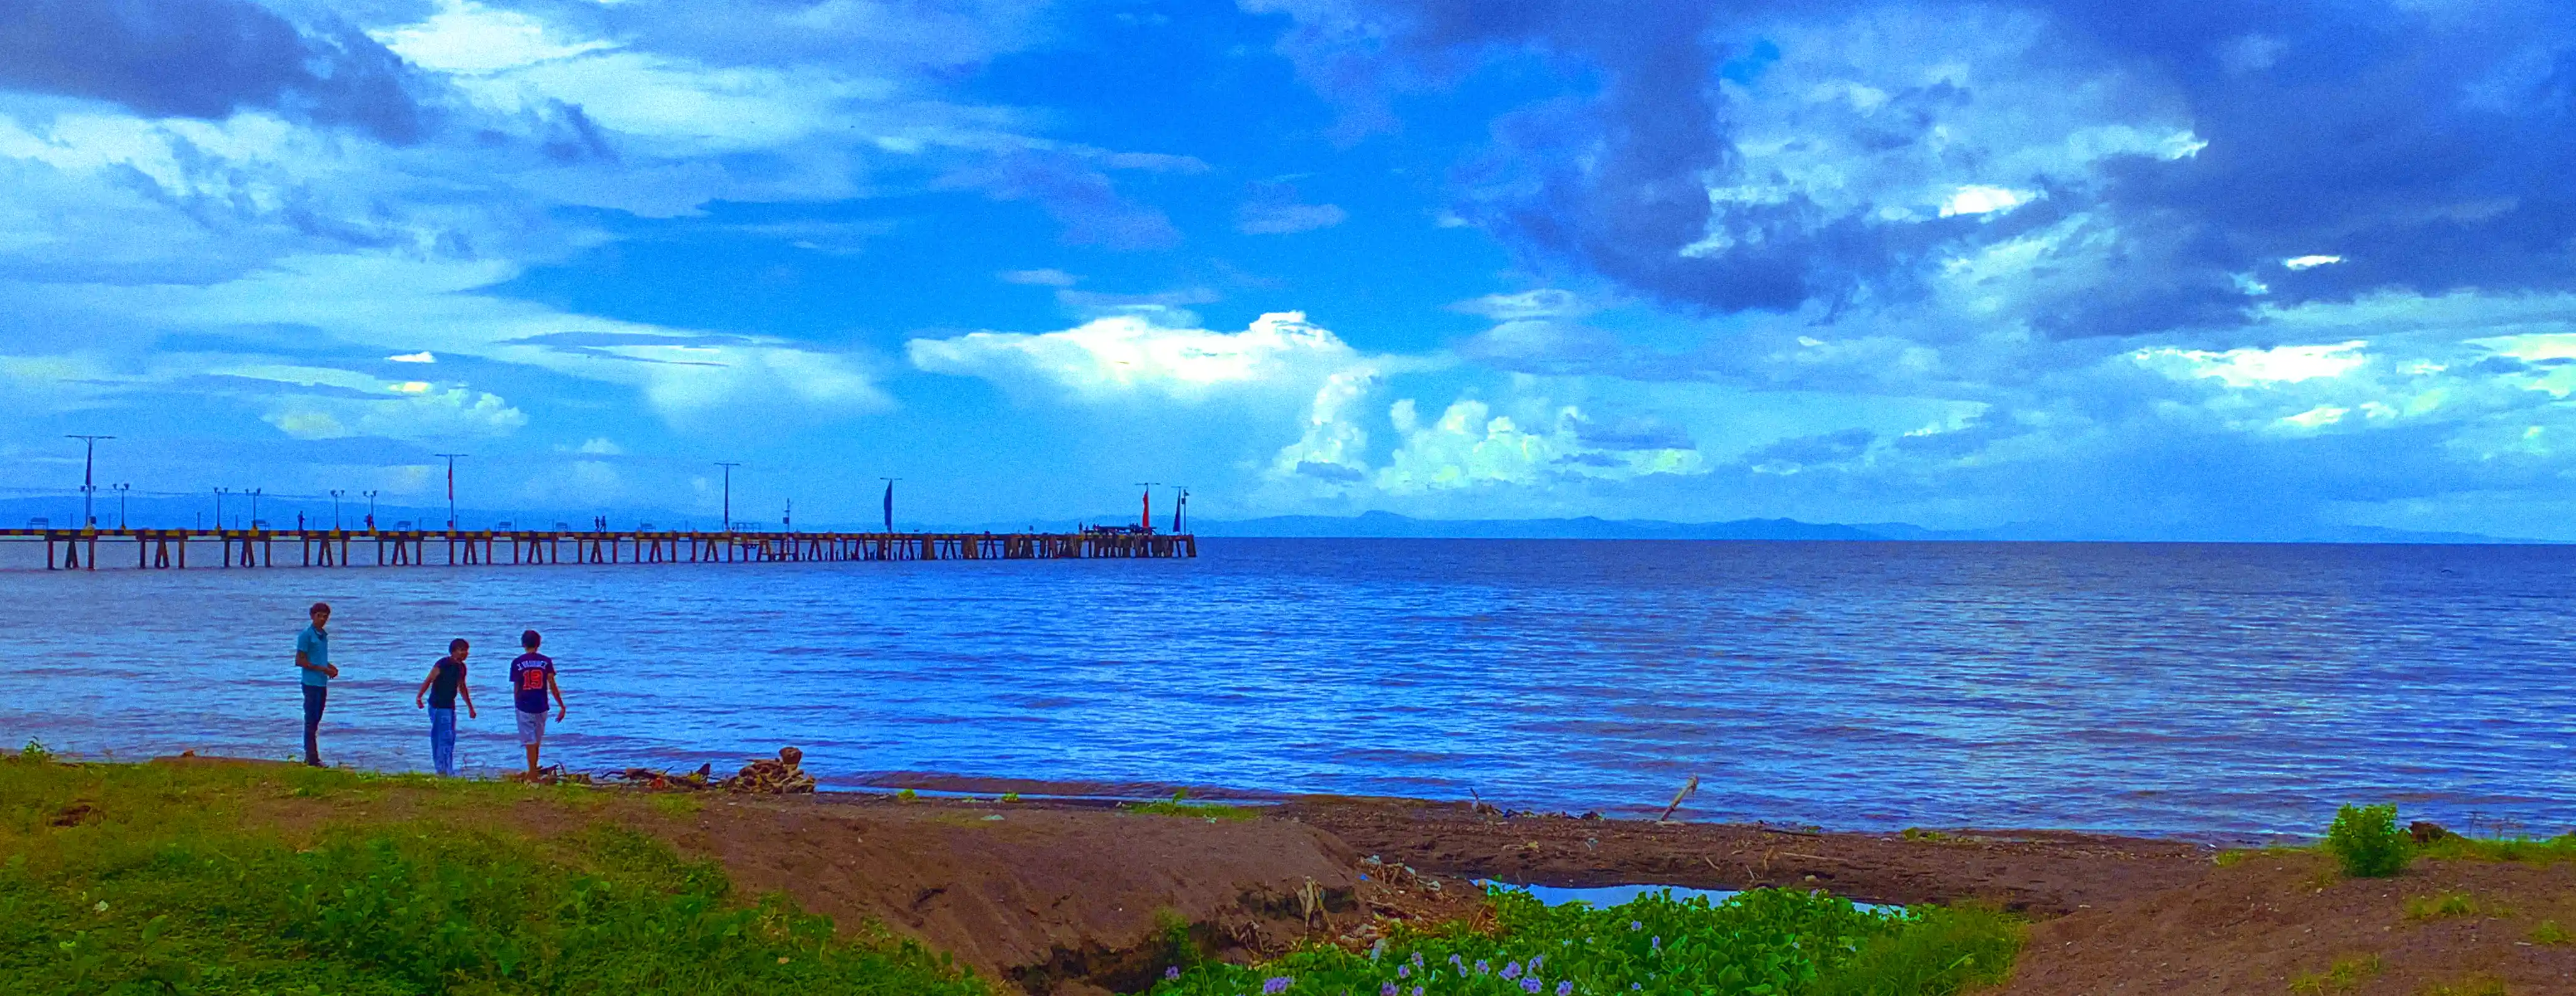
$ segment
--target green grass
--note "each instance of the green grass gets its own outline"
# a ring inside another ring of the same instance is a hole
[[[2435,895],[2409,898],[2404,903],[2404,918],[2410,920],[2431,920],[2465,916],[2475,916],[2488,911],[2468,893],[2463,891],[2447,891]]]
[[[1246,821],[1258,818],[1260,811],[1254,808],[1216,804],[1187,802],[1188,792],[1184,789],[1175,791],[1168,800],[1122,803],[1117,807],[1122,811],[1155,815],[1204,818],[1212,822],[1219,820],[1234,821]]]
[[[2576,833],[2552,838],[2480,838],[2454,836],[2416,847],[2417,856],[2449,859],[2546,864],[2576,860]]]
[[[442,815],[496,812],[532,800],[587,814],[610,804],[605,792],[306,769],[53,764],[32,753],[0,764],[0,992],[19,994],[224,994],[809,993],[976,994],[985,988],[942,959],[876,931],[840,938],[827,918],[801,913],[783,899],[737,897],[716,865],[683,859],[659,841],[608,823],[545,839]]]
[[[2543,919],[2528,935],[2531,942],[2541,945],[2564,945],[2576,941],[2576,933],[2572,933],[2555,920]]]
[[[1719,903],[1654,894],[1604,910],[1576,902],[1549,908],[1522,892],[1494,892],[1495,928],[1487,933],[1452,927],[1429,930],[1400,929],[1369,954],[1316,945],[1256,967],[1228,965],[1180,957],[1175,976],[1153,988],[1151,996],[1329,996],[1395,993],[1424,996],[1633,993],[1798,996],[1942,996],[2005,978],[2024,939],[2021,921],[1991,909],[1926,907],[1891,913],[1864,911],[1835,896],[1759,888]]]
[[[2418,990],[2419,996],[2510,996],[2510,991],[2502,980],[2494,977],[2481,975],[2467,978],[2444,984],[2429,984]]]
[[[2368,980],[2380,974],[2385,968],[2381,957],[2375,954],[2363,954],[2337,960],[2324,972],[2299,975],[2292,980],[2289,987],[2291,992],[2300,996],[2320,996],[2324,994],[2353,992]]]

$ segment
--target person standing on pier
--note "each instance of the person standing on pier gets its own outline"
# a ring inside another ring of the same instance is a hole
[[[318,751],[318,728],[324,713],[329,680],[340,673],[329,661],[327,625],[331,612],[329,604],[316,602],[309,609],[310,625],[297,634],[295,658],[301,679],[303,702],[305,764],[316,767],[322,766]]]
[[[556,678],[555,661],[539,652],[542,640],[541,634],[532,629],[523,632],[521,640],[525,652],[511,663],[509,678],[513,689],[518,734],[526,753],[528,775],[532,780],[538,776],[540,750],[547,720],[546,714],[548,695],[552,695],[558,723],[565,717],[565,707]]]
[[[416,709],[426,704],[431,723],[430,737],[434,768],[440,776],[454,777],[455,703],[461,693],[470,719],[478,717],[468,688],[465,684],[466,662],[470,649],[469,641],[459,638],[451,641],[449,654],[437,661],[416,692]]]

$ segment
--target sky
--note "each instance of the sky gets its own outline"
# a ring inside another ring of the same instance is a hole
[[[956,523],[1103,515],[1133,506],[1140,482],[1186,485],[1206,518],[1383,511],[1438,518],[1795,519],[2148,538],[2290,535],[2348,525],[2576,540],[2576,7],[2547,0],[2059,0],[1999,4],[1724,0],[1248,0],[1198,3],[885,0],[0,0],[0,489],[63,494],[82,474],[80,433],[99,434],[99,479],[154,494],[379,492],[425,505],[443,497],[450,452],[463,505],[583,515],[646,508],[714,515],[731,471],[737,519],[873,520],[883,478],[900,478],[906,519]]]

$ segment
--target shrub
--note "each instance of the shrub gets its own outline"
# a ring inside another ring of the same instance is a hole
[[[1653,893],[1605,910],[1578,903],[1548,907],[1524,892],[1493,892],[1494,926],[1489,932],[1458,925],[1426,929],[1399,926],[1367,954],[1318,945],[1254,967],[1212,962],[1173,965],[1151,996],[1385,996],[1612,996],[1681,996],[1796,993],[1823,996],[1944,996],[2005,977],[2024,937],[2020,921],[1990,909],[1924,907],[1900,911],[1867,910],[1828,894],[1757,888],[1717,903]]]
[[[2363,878],[2390,877],[2404,872],[2410,858],[2410,840],[2396,827],[2396,806],[2384,804],[2369,806],[2342,805],[2329,829],[2325,847],[2338,859],[2346,875]]]

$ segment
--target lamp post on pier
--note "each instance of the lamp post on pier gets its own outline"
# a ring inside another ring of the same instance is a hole
[[[339,489],[333,489],[328,492],[332,496],[334,513],[333,522],[333,531],[338,532],[341,527],[339,504],[341,498],[345,492]]]
[[[264,528],[264,522],[260,517],[258,509],[258,503],[260,496],[264,493],[264,489],[246,489],[244,493],[250,497],[251,507],[251,517],[250,524],[252,529],[257,530]]]
[[[95,444],[99,440],[111,440],[118,437],[102,435],[67,434],[66,438],[85,440],[84,482],[81,488],[84,498],[83,527],[95,528],[95,519],[92,505],[96,487],[93,481]]]
[[[741,465],[736,462],[717,462],[716,464],[723,469],[723,517],[721,531],[729,533],[733,531],[733,521],[730,517],[730,470]]]
[[[130,483],[119,483],[113,486],[119,495],[119,530],[128,529],[127,514],[127,493],[130,489]]]
[[[370,489],[363,492],[368,501],[367,528],[370,534],[375,533],[375,499],[379,491],[374,489]]]
[[[217,518],[216,528],[220,533],[225,527],[222,505],[224,495],[228,493],[230,489],[222,487],[214,487]]]

